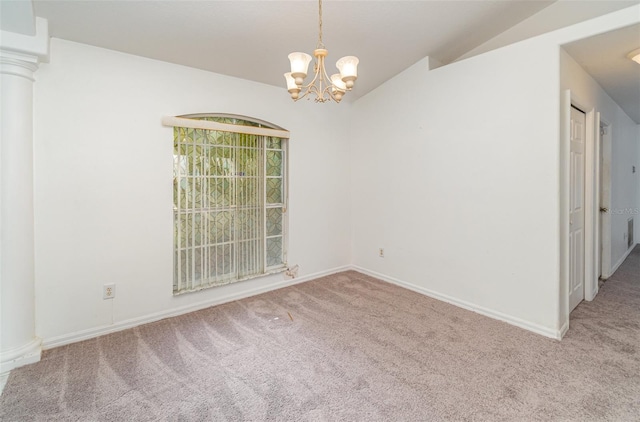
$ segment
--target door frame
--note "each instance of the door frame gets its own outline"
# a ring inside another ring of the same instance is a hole
[[[560,260],[559,319],[558,323],[560,339],[568,331],[570,310],[569,297],[570,246],[569,241],[569,201],[571,190],[569,173],[570,165],[570,139],[571,109],[572,105],[585,113],[586,120],[585,129],[585,210],[584,285],[585,300],[590,301],[594,299],[598,291],[598,272],[597,259],[599,259],[597,237],[599,214],[599,196],[597,174],[599,170],[597,144],[599,136],[599,115],[594,106],[568,89],[562,93],[561,102],[560,135],[560,152],[559,156],[560,172],[559,224],[560,232],[559,250]]]
[[[570,109],[570,127],[569,152],[570,156],[569,171],[570,177],[569,194],[569,252],[570,260],[568,289],[569,307],[569,314],[573,311],[577,305],[584,301],[586,297],[589,276],[587,272],[588,265],[586,261],[588,256],[587,243],[590,201],[587,197],[587,188],[590,172],[588,168],[589,146],[586,139],[588,131],[587,113],[572,101]],[[574,144],[576,149],[574,153]]]
[[[596,172],[598,187],[597,191],[598,195],[597,202],[599,207],[603,207],[611,210],[611,174],[612,152],[612,129],[611,124],[607,121],[598,112],[597,116],[598,118],[597,125],[598,143],[595,148],[598,154],[596,163],[598,167],[597,174]],[[600,218],[597,218],[598,225],[596,235],[596,263],[600,262],[601,268],[601,278],[605,280],[609,278],[612,274],[611,255],[611,213],[607,212],[602,215],[602,225]],[[602,161],[608,165],[609,172],[605,172],[603,168],[600,168],[600,149],[602,152]],[[607,185],[609,194],[607,198],[603,198],[602,193],[604,190],[600,183],[602,177],[602,183]],[[600,130],[601,126],[605,128],[604,135]],[[599,237],[602,232],[602,238]]]

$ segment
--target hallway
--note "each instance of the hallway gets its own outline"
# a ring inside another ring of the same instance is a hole
[[[609,340],[614,343],[618,341],[625,343],[630,342],[629,348],[640,349],[640,244],[629,255],[625,261],[611,277],[602,284],[595,299],[591,302],[583,301],[571,314],[569,331],[565,337],[567,339],[574,337],[589,335],[590,330],[602,340]]]

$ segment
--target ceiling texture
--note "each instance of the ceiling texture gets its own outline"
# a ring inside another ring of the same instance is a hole
[[[272,85],[286,87],[283,75],[289,68],[287,55],[295,50],[312,53],[316,46],[318,34],[318,5],[316,0],[281,1],[267,0],[258,1],[154,0],[123,1],[77,0],[72,1],[42,0],[33,2],[35,15],[48,19],[51,36]],[[541,26],[541,33],[630,6],[640,1],[549,1],[545,0],[399,1],[349,1],[323,0],[323,41],[329,53],[326,63],[328,73],[333,73],[335,61],[346,54],[360,57],[359,77],[353,92],[347,98],[354,99],[365,94],[427,55],[444,64],[454,61],[518,24],[532,19],[544,9],[547,14],[560,4],[564,7],[554,14],[553,22]]]

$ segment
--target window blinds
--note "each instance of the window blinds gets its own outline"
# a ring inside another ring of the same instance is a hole
[[[271,136],[284,131],[258,127],[196,120],[189,126],[209,126],[205,127],[174,127],[174,244],[175,248],[174,267],[174,295],[230,283],[286,268],[286,138]],[[268,135],[248,132],[247,128],[270,131]],[[216,124],[216,129],[211,129],[211,123]],[[239,129],[232,132],[228,126]]]

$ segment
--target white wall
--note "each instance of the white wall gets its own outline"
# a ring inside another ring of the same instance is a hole
[[[634,7],[477,56],[429,72],[424,60],[355,102],[352,131],[352,257],[355,265],[387,279],[550,336],[559,336],[569,317],[560,309],[566,298],[561,282],[567,277],[562,252],[564,246],[561,207],[567,192],[561,191],[560,122],[559,45],[638,21],[640,8]],[[385,258],[377,257],[378,247],[385,247]]]
[[[640,167],[638,161],[640,157],[639,139],[637,135],[637,125],[606,93],[591,76],[587,74],[577,62],[563,50],[561,50],[561,90],[570,89],[580,100],[601,113],[601,119],[609,124],[612,141],[611,174],[611,261],[612,267],[621,262],[627,251],[627,220],[631,217],[637,217],[637,211],[640,204],[638,189]],[[636,174],[632,173],[632,166],[636,166]],[[640,224],[640,219],[635,223]]]
[[[553,51],[528,43],[509,47],[430,71],[420,62],[355,103],[352,132],[354,162],[352,167],[353,259],[355,265],[413,285],[432,293],[480,308],[549,335],[556,327],[558,255],[557,188],[557,135],[558,105],[556,100],[557,56]],[[386,258],[377,257],[378,247],[385,247]]]
[[[36,74],[35,95],[35,218],[37,335],[43,338],[45,347],[58,344],[191,306],[249,293],[254,289],[272,287],[283,280],[282,274],[177,297],[172,297],[172,164],[173,142],[172,129],[161,125],[161,116],[203,112],[237,113],[266,120],[290,130],[290,226],[289,265],[299,264],[301,277],[328,271],[349,264],[349,150],[344,138],[348,105],[319,105],[303,101],[293,104],[284,88],[279,88],[52,38],[50,63],[42,65]],[[102,285],[117,283],[115,300],[102,300]]]

